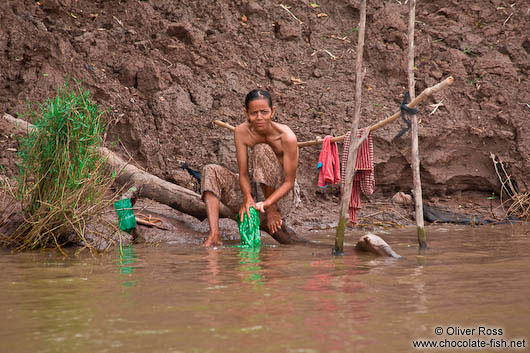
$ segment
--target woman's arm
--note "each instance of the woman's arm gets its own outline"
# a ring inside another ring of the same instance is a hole
[[[243,196],[243,201],[239,213],[240,219],[243,219],[243,214],[246,213],[250,218],[249,209],[251,206],[255,206],[255,202],[251,194],[251,186],[248,168],[248,153],[247,146],[245,143],[246,128],[240,125],[235,128],[234,136],[239,174],[239,180],[240,186]]]
[[[257,208],[263,207],[263,209],[259,211],[264,211],[264,209],[274,205],[294,187],[294,181],[295,181],[298,163],[298,149],[296,136],[291,131],[282,143],[283,149],[283,166],[285,174],[284,182],[262,203],[258,203]]]

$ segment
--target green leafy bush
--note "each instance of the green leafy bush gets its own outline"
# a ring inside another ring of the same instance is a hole
[[[104,160],[96,149],[103,145],[104,122],[103,113],[92,101],[89,91],[76,84],[74,88],[70,88],[67,81],[53,99],[49,99],[40,106],[40,112],[31,112],[35,126],[27,136],[21,138],[19,152],[20,158],[17,195],[25,214],[25,221],[12,240],[19,249],[31,249],[45,247],[59,247],[72,241],[80,241],[90,247],[83,235],[88,221],[97,216],[112,202],[109,192],[113,179],[109,172],[104,169]]]

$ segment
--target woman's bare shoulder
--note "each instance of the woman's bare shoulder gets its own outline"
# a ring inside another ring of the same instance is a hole
[[[277,123],[278,129],[281,131],[282,135],[282,139],[284,139],[288,141],[297,141],[297,138],[295,134],[290,127],[284,124]]]
[[[242,131],[248,131],[249,127],[248,121],[247,123],[246,121],[240,124],[235,127],[235,132]]]

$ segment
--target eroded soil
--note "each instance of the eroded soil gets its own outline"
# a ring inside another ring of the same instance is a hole
[[[211,123],[216,118],[235,125],[243,121],[242,104],[246,92],[260,86],[274,95],[278,121],[290,126],[302,142],[329,135],[343,135],[352,124],[359,11],[358,0],[290,1],[126,0],[122,1],[40,0],[10,0],[0,3],[0,112],[24,118],[29,103],[35,108],[65,83],[65,77],[81,80],[101,106],[108,111],[107,146],[123,156],[130,155],[151,174],[195,190],[195,181],[179,166],[184,161],[197,170],[207,163],[220,163],[236,170],[232,133]],[[489,153],[501,156],[521,192],[530,191],[528,172],[530,165],[530,84],[528,78],[530,63],[530,5],[523,0],[456,1],[419,1],[416,14],[415,59],[417,93],[451,75],[456,79],[453,86],[429,98],[420,108],[420,132],[421,174],[425,202],[469,213],[477,212],[502,218],[498,200],[487,199],[501,190]],[[372,0],[368,2],[361,126],[370,125],[396,112],[407,89],[407,36],[408,6],[401,1]],[[411,224],[412,207],[393,206],[389,200],[396,191],[411,192],[410,136],[392,140],[405,124],[397,122],[374,133],[376,194],[366,199],[361,217],[380,217],[374,221]],[[299,175],[304,205],[294,217],[294,226],[306,227],[333,224],[338,208],[338,188],[321,190],[316,187],[318,146],[301,149]],[[0,166],[8,177],[16,175],[16,138],[0,120]]]

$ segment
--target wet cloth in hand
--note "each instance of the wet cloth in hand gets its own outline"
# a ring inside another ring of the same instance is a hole
[[[260,232],[260,224],[259,213],[254,207],[250,207],[249,212],[250,216],[249,218],[245,212],[243,216],[243,221],[239,217],[239,213],[236,217],[238,225],[240,236],[240,247],[260,247],[261,243]]]
[[[362,142],[357,151],[355,165],[356,172],[353,179],[353,183],[349,206],[349,211],[350,221],[353,225],[357,223],[357,212],[361,207],[361,192],[366,195],[370,195],[374,192],[375,186],[373,147],[373,143],[371,134],[369,134],[367,138]],[[341,175],[341,193],[344,189],[344,182],[349,150],[351,131],[348,131],[345,136],[341,162],[342,162]],[[364,133],[364,129],[358,129],[356,137],[361,138]]]
[[[332,136],[326,136],[324,139],[318,161],[317,167],[320,171],[319,173],[317,186],[325,188],[329,184],[336,184],[340,182],[340,164],[337,145],[336,142],[331,142]]]

